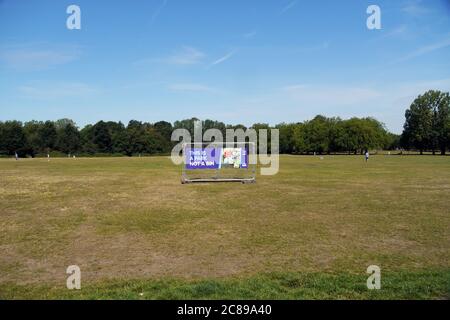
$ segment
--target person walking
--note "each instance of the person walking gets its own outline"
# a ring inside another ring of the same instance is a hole
[[[369,154],[368,150],[366,150],[365,155],[365,161],[367,162],[369,158]]]
[[[18,159],[18,155],[16,151],[15,153],[15,159],[17,162]]]

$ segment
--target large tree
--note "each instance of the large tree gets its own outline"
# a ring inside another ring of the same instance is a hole
[[[449,115],[450,115],[449,106],[449,94],[434,90],[430,90],[419,96],[413,101],[410,107],[405,113],[405,121],[403,135],[403,143],[418,149],[422,155],[424,150],[429,149],[433,151],[438,148],[440,149],[442,154],[445,154],[446,145],[448,145]]]
[[[449,146],[450,142],[450,98],[448,92],[444,93],[436,91],[433,92],[434,97],[433,102],[433,123],[434,131],[433,129],[436,144],[442,155],[445,155],[446,150]]]

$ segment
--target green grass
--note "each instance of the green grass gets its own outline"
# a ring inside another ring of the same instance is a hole
[[[37,159],[0,159],[0,298],[13,298],[300,298],[448,298],[450,259],[450,157],[432,156],[395,156],[377,155],[365,163],[362,156],[324,156],[324,160],[311,156],[281,156],[280,173],[274,176],[257,176],[257,184],[221,183],[181,185],[180,181],[181,169],[173,165],[167,157],[117,158]],[[79,293],[65,290],[66,268],[73,263],[81,267],[83,288]],[[382,290],[375,292],[367,290],[365,269],[372,264],[380,265],[382,272]]]
[[[61,286],[34,286],[0,285],[0,299],[155,299],[427,299],[431,298],[442,299],[450,299],[450,280],[449,271],[443,272],[428,271],[412,273],[397,272],[383,275],[382,280],[383,285],[380,290],[368,290],[366,286],[366,275],[314,273],[309,274],[293,273],[281,273],[265,274],[249,278],[241,279],[202,280],[190,281],[173,279],[155,280],[109,281],[83,287],[79,290],[69,290]]]

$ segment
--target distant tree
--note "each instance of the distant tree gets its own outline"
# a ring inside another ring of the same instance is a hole
[[[170,142],[171,138],[172,130],[173,132],[173,127],[171,123],[164,121],[160,121],[153,124],[155,129],[165,140]]]
[[[186,119],[179,121],[175,121],[174,124],[173,128],[176,129],[182,129],[180,128],[186,129],[189,131],[192,139],[194,138],[194,122],[199,120],[200,119],[194,117],[190,119]]]
[[[171,123],[164,121],[159,121],[154,124],[154,128],[157,134],[161,136],[162,139],[159,140],[160,145],[161,153],[169,153],[174,145],[175,145],[175,143],[171,141],[171,136],[173,131],[173,127]]]
[[[368,142],[368,138],[364,128],[364,124],[362,120],[354,117],[344,122],[344,133],[343,138],[341,142],[345,150],[357,154],[358,152],[363,153],[366,146]]]
[[[388,150],[394,150],[400,148],[401,142],[401,135],[398,135],[393,133],[387,132],[384,147],[383,145],[383,149]]]
[[[103,153],[110,153],[112,150],[112,143],[111,134],[108,127],[107,123],[103,121],[99,121],[93,126],[92,131],[93,129],[92,135],[93,133],[92,140],[93,144],[95,145],[98,152]]]
[[[112,152],[114,153],[118,153],[127,154],[128,141],[128,137],[126,129],[122,122],[117,122],[119,123],[114,123],[114,125],[110,125],[111,138],[112,146]]]
[[[45,124],[41,121],[33,121],[35,120],[24,123],[23,130],[27,141],[26,145],[27,145],[28,152],[33,158],[35,154],[40,152],[44,152],[44,143],[40,134],[42,126]]]
[[[307,152],[316,152],[320,154],[328,152],[329,148],[329,128],[327,118],[323,116],[319,115],[313,119],[304,123],[304,131],[305,141]]]
[[[127,132],[128,140],[128,146],[126,151],[129,156],[133,154],[138,154],[147,153],[150,149],[150,140],[146,130],[146,126],[140,122],[135,120],[131,120],[126,128]]]
[[[59,119],[55,121],[54,122],[54,123],[56,130],[62,129],[69,125],[70,125],[76,128],[77,127],[75,122],[73,120],[66,118],[61,118],[63,119]]]
[[[338,139],[341,134],[343,134],[342,120],[338,117],[335,117],[331,118],[327,118],[326,121],[328,129],[328,149],[327,153],[336,152],[341,151],[340,146]]]
[[[166,139],[154,128],[148,128],[146,131],[146,136],[149,141],[147,152],[147,153],[152,154],[158,154],[169,153],[172,147],[171,143]]]
[[[207,119],[206,120],[202,122],[202,124],[203,132],[204,132],[209,129],[217,129],[221,131],[222,133],[225,132],[226,126],[223,122]]]
[[[293,149],[294,153],[304,153],[308,151],[308,149],[305,140],[305,129],[304,131],[305,125],[302,123],[298,123],[294,126],[293,131],[293,135],[292,139],[293,145]]]
[[[446,140],[447,141],[446,146],[447,149],[450,149],[450,129],[447,129]],[[446,123],[447,128],[450,128],[450,119],[448,119],[447,124]]]
[[[263,131],[259,131],[262,130],[266,130],[267,138],[266,143],[267,141],[267,151],[265,152],[270,153],[271,151],[271,128],[269,124],[265,123],[256,123],[251,126],[252,129],[256,130],[258,140],[258,144],[257,149],[259,153],[260,143],[261,140],[260,135]]]
[[[57,149],[62,152],[67,153],[74,153],[80,150],[81,142],[80,134],[77,128],[73,122],[66,122],[63,126],[58,126],[57,135]]]
[[[168,153],[176,142],[171,142],[171,134],[174,129],[185,128],[194,136],[194,123],[198,118],[193,118],[174,122],[173,127],[169,122],[161,121],[154,123],[142,122],[135,120],[131,120],[126,127],[120,122],[108,121],[100,121],[93,125],[87,125],[79,132],[75,123],[70,119],[61,119],[54,122],[28,121],[24,126],[19,122],[11,122],[0,123],[0,152],[10,154],[14,148],[22,155],[27,154],[31,155],[52,150],[58,150],[66,153],[81,152],[89,154],[102,153],[119,153],[127,155],[140,154],[159,154]],[[280,153],[300,153],[363,152],[367,149],[378,148],[390,149],[409,144],[411,140],[405,131],[400,138],[394,134],[388,133],[383,124],[372,118],[353,118],[346,120],[318,115],[311,120],[300,123],[281,123],[274,127],[280,131]],[[435,103],[431,109],[431,122],[434,129],[430,134],[429,142],[445,152],[450,140],[450,122],[447,95],[440,96],[440,101]],[[207,130],[212,128],[221,130],[226,139],[226,129],[247,129],[243,124],[233,125],[214,120],[208,119],[202,122],[203,133]],[[270,152],[272,126],[265,123],[256,123],[250,128],[255,129],[260,139],[261,129],[267,129],[268,152]],[[21,142],[21,135],[20,130],[26,139]],[[20,141],[12,145],[11,141]]]
[[[57,137],[56,127],[52,121],[45,121],[45,123],[40,127],[39,134],[39,138],[41,142],[41,148],[47,152],[55,148]]]
[[[26,153],[26,145],[27,143],[25,135],[23,131],[22,123],[18,121],[5,121],[0,127],[0,153],[9,155],[13,155],[17,152],[20,156],[24,156]]]
[[[293,153],[295,148],[294,143],[294,132],[295,124],[290,124],[282,123],[275,126],[275,128],[279,130],[279,152],[282,153]]]
[[[367,117],[362,119],[363,123],[363,127],[366,133],[366,139],[361,147],[365,150],[383,148],[386,143],[387,137],[387,131],[384,124],[375,119],[371,117]]]

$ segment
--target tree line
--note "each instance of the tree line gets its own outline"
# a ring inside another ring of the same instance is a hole
[[[400,135],[390,133],[381,122],[371,117],[344,119],[337,117],[327,117],[319,115],[308,121],[293,123],[282,123],[272,127],[263,123],[257,123],[249,127],[257,130],[266,128],[270,139],[270,129],[279,129],[279,153],[299,154],[362,153],[366,150],[384,149],[391,150],[402,148],[407,150],[434,151],[439,150],[443,155],[450,147],[450,117],[449,94],[436,91],[429,91],[415,99],[405,114],[404,132]],[[19,121],[10,121],[0,122],[0,155],[4,156],[17,154],[22,157],[29,156],[33,157],[50,153],[58,155],[121,155],[128,156],[139,155],[168,154],[176,142],[171,141],[172,130],[179,128],[188,129],[193,137],[195,118],[172,122],[162,121],[151,123],[132,120],[125,126],[122,122],[102,121],[87,125],[80,130],[71,119],[62,119],[55,121],[31,121],[23,123]],[[243,125],[232,125],[208,119],[201,122],[203,132],[211,128],[219,129],[226,137],[226,129],[248,129]]]

